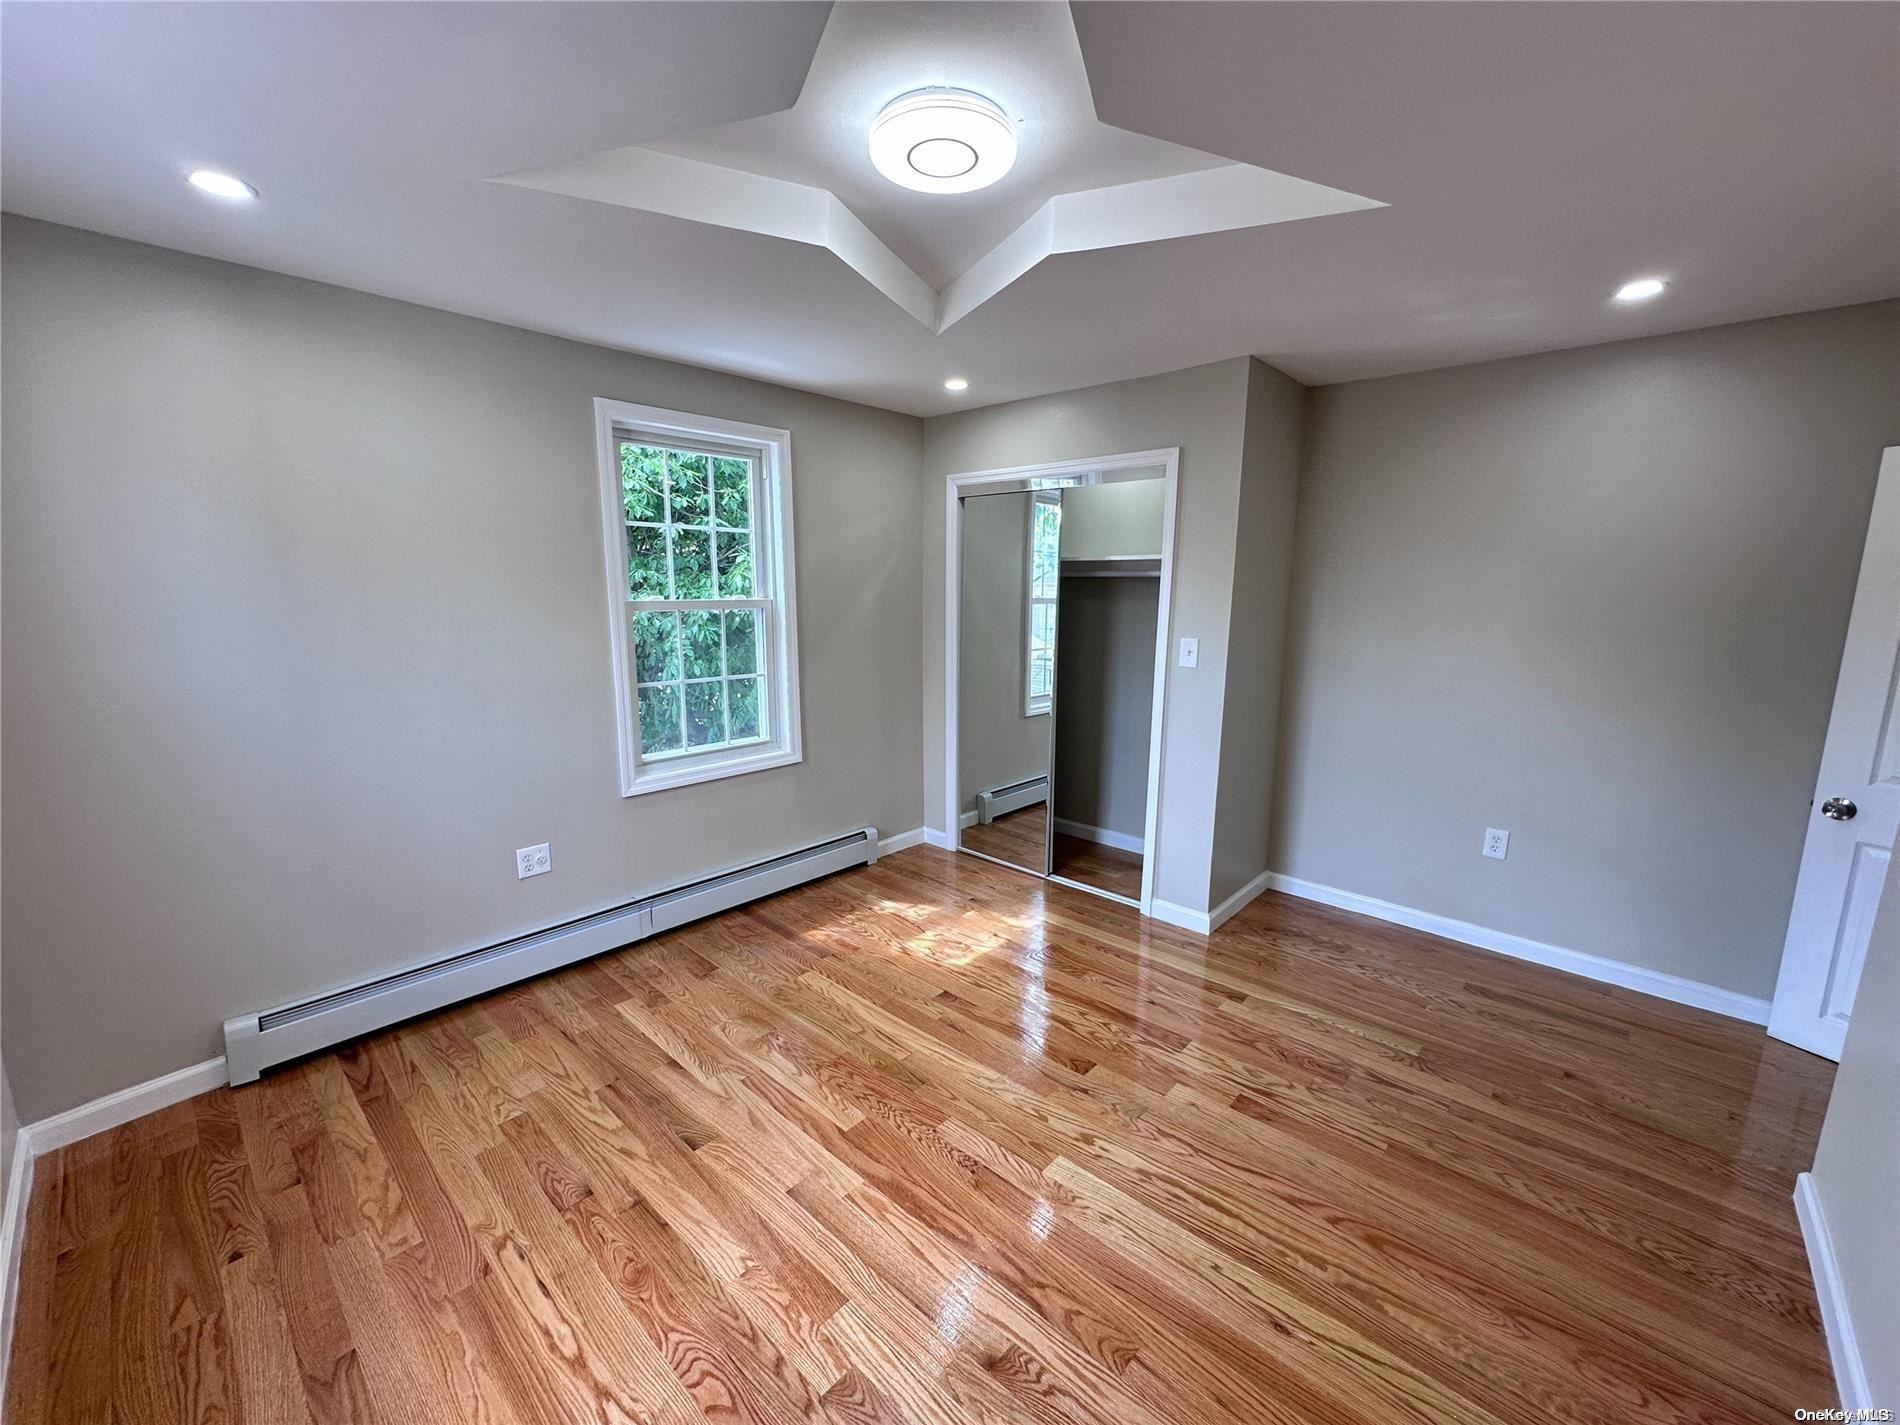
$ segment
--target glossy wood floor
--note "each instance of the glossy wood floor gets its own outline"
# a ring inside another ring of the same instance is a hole
[[[1058,831],[1053,839],[1052,870],[1055,874],[1135,900],[1140,898],[1144,859],[1140,855]]]
[[[1046,814],[1046,804],[1037,804],[997,817],[993,822],[964,827],[960,833],[962,844],[972,850],[1039,873],[1043,872],[1048,857]]]
[[[920,848],[169,1111],[42,1159],[30,1219],[8,1420],[39,1422],[453,1422],[1176,1422],[1771,1422],[1832,1398],[1789,1195],[1794,1170],[1807,1164],[1832,1069],[1745,1026],[1271,895],[1207,940],[1140,921],[1132,911],[973,860]]]

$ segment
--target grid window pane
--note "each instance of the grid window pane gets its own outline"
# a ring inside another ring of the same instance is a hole
[[[675,681],[680,677],[678,615],[671,612],[636,612],[633,621],[633,649],[637,683],[643,684]]]
[[[727,458],[713,458],[712,466],[716,522],[723,528],[746,529],[751,527],[751,467],[749,461]]]
[[[671,539],[673,580],[671,597],[678,599],[706,599],[714,596],[710,531],[702,528],[688,528],[673,526],[668,531]]]
[[[621,504],[626,526],[629,647],[640,757],[664,759],[764,741],[770,734],[766,681],[766,610],[730,607],[730,602],[760,598],[757,490],[758,460],[686,451],[628,436],[616,445]],[[705,602],[709,608],[655,608],[661,602]]]
[[[655,525],[629,525],[626,532],[628,552],[628,596],[634,599],[667,598],[669,584],[665,528]]]
[[[704,682],[685,684],[686,722],[686,735],[688,747],[700,747],[726,742],[724,682],[720,679]]]
[[[751,677],[728,679],[728,702],[731,738],[734,742],[764,736],[760,710],[761,706],[760,691],[763,679]]]
[[[624,515],[627,521],[658,523],[664,521],[665,455],[659,448],[623,443],[620,447],[620,467]]]
[[[1038,499],[1033,506],[1031,573],[1031,596],[1039,599],[1056,597],[1059,574],[1059,545],[1060,505]]]
[[[758,672],[758,611],[751,609],[730,610],[725,613],[726,669],[729,674],[752,674]]]
[[[711,502],[709,456],[669,452],[668,460],[670,515],[673,523],[702,526],[710,523]]]
[[[684,669],[683,676],[689,679],[720,677],[726,672],[722,661],[721,614],[717,611],[686,611],[682,616]]]
[[[638,699],[641,751],[646,756],[676,751],[683,747],[680,684],[665,683],[638,689]]]
[[[752,558],[752,542],[750,533],[722,530],[717,531],[717,579],[719,596],[723,598],[753,598],[755,585]]]

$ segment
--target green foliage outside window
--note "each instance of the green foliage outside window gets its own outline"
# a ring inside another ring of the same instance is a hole
[[[748,460],[625,442],[620,447],[621,488],[627,535],[627,592],[634,605],[630,628],[643,756],[653,756],[761,739],[768,734],[763,716],[760,610],[750,608],[656,609],[638,607],[642,601],[714,601],[758,598],[754,559],[753,470]]]

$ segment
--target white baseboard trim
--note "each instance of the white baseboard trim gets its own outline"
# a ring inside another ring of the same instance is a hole
[[[1214,908],[1210,914],[1211,926],[1216,929],[1269,889],[1273,873],[1263,871]]]
[[[960,829],[964,829],[976,825],[979,819],[979,812],[972,810],[961,813],[958,824]]]
[[[22,1128],[21,1137],[36,1157],[132,1121],[228,1083],[224,1056],[220,1056],[115,1092]]]
[[[1149,914],[1154,919],[1204,935],[1210,934],[1269,888],[1273,873],[1264,871],[1209,911],[1201,911],[1156,898],[1151,903]]]
[[[1697,981],[1490,929],[1482,926],[1273,872],[1269,877],[1270,889],[1411,928],[1458,942],[1759,1025],[1767,1025],[1770,1002]]]
[[[925,827],[923,840],[924,844],[943,850],[955,850],[955,838],[950,834],[933,827]]]
[[[1211,933],[1211,920],[1208,912],[1196,910],[1154,897],[1150,902],[1149,914],[1151,918],[1203,935]]]
[[[925,842],[928,835],[928,828],[919,827],[909,831],[880,839],[878,843],[878,853],[880,857],[910,848]]]
[[[1811,1173],[1803,1172],[1797,1176],[1794,1203],[1808,1257],[1841,1406],[1849,1411],[1874,1406],[1874,1401],[1821,1202]]]
[[[34,1176],[34,1152],[23,1128],[16,1139],[14,1156],[5,1186],[4,1204],[0,1208],[0,1400],[4,1400],[15,1324],[28,1205]]]
[[[1055,821],[1056,830],[1067,835],[1137,854],[1144,854],[1145,846],[1142,837],[1057,817]]]

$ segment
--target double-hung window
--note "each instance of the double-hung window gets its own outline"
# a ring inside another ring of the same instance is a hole
[[[1054,689],[1056,621],[1059,586],[1060,495],[1054,492],[1039,492],[1031,503],[1027,549],[1025,626],[1024,717],[1049,713]]]
[[[595,401],[611,606],[622,794],[628,796],[791,763],[800,759],[788,432],[605,400]]]

